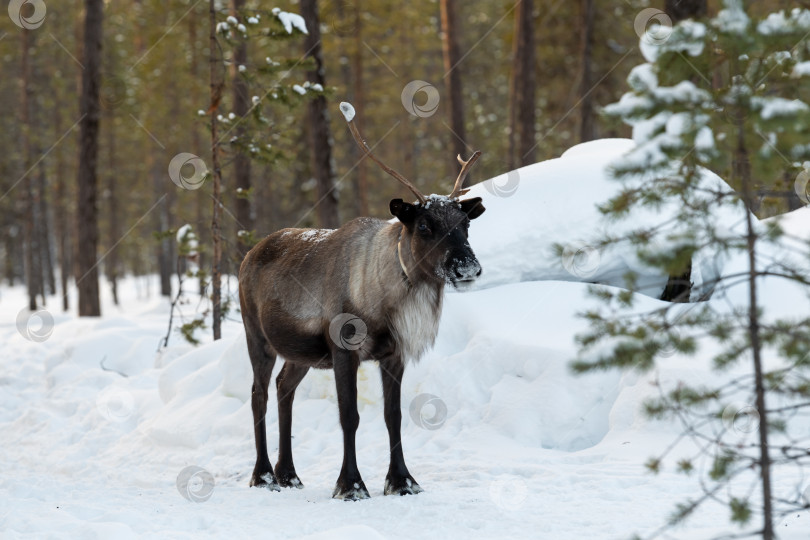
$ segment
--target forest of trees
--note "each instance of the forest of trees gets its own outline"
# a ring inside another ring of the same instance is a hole
[[[0,142],[6,150],[0,164],[0,246],[3,280],[10,285],[27,283],[31,310],[43,305],[47,294],[60,294],[62,309],[78,309],[81,315],[99,314],[98,287],[110,286],[115,297],[117,279],[124,275],[160,274],[161,295],[172,296],[172,273],[178,271],[176,230],[189,223],[198,236],[201,292],[209,296],[210,275],[237,273],[242,256],[256,239],[286,225],[334,227],[358,215],[387,216],[388,200],[402,194],[398,185],[363,162],[336,108],[340,100],[354,103],[363,135],[380,146],[374,151],[428,194],[456,175],[455,154],[484,150],[474,182],[557,155],[581,141],[629,135],[629,128],[600,116],[600,107],[617,100],[626,90],[626,74],[641,60],[635,18],[646,6],[664,9],[677,21],[689,13],[716,13],[720,2],[673,0],[652,3],[629,0],[524,0],[515,2],[419,0],[395,7],[379,1],[305,0],[277,5],[282,10],[303,16],[310,33],[284,29],[271,4],[254,0],[132,0],[64,2],[32,0],[12,2],[0,29],[0,56],[3,62],[0,97],[7,113],[0,116]],[[169,177],[171,160],[183,153],[199,157],[205,172],[198,185],[182,186]],[[765,0],[750,7],[763,12],[789,7],[795,2]],[[65,291],[78,285],[78,306],[70,306]],[[776,193],[777,207],[789,205]]]

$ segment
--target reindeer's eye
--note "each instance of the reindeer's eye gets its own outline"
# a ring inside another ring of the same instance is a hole
[[[423,234],[427,234],[431,231],[425,222],[420,222],[417,228],[419,232]]]

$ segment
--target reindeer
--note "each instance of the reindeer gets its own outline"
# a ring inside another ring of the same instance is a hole
[[[282,229],[260,241],[242,260],[239,277],[240,300],[249,354],[253,370],[252,405],[257,459],[249,485],[277,491],[282,487],[304,487],[294,468],[291,446],[292,405],[296,388],[310,368],[334,369],[344,450],[342,467],[332,497],[351,501],[370,497],[356,463],[355,436],[359,421],[356,380],[360,361],[379,360],[384,396],[384,415],[390,442],[390,464],[384,486],[384,494],[415,494],[423,491],[406,467],[401,444],[401,382],[406,361],[417,361],[434,343],[437,333],[445,283],[461,289],[479,276],[482,270],[468,242],[468,224],[485,211],[479,197],[459,201],[465,176],[481,154],[477,150],[467,162],[457,157],[462,167],[450,196],[424,196],[412,183],[375,157],[354,124],[354,108],[348,103],[339,104],[353,136],[365,155],[409,189],[418,200],[412,204],[396,198],[390,201],[390,213],[398,219],[393,223],[371,218],[356,218],[336,230]],[[279,455],[274,469],[267,454],[265,419],[271,373],[279,354],[285,361],[276,381],[279,424]]]

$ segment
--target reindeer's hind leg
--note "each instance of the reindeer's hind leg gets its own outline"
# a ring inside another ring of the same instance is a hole
[[[247,346],[253,369],[254,377],[251,402],[253,415],[255,440],[257,459],[250,483],[251,486],[262,487],[272,490],[280,491],[280,489],[267,453],[266,426],[265,421],[267,406],[269,383],[276,358],[275,354],[268,350],[265,338],[259,333],[250,331],[246,326]]]
[[[304,488],[303,484],[296,474],[293,462],[291,444],[292,407],[296,388],[309,370],[309,366],[286,361],[276,380],[279,423],[279,452],[278,461],[275,467],[275,473],[277,480],[282,487],[289,487]]]

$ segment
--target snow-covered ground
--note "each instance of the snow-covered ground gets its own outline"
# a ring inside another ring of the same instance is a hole
[[[310,371],[296,394],[293,424],[295,466],[306,488],[276,492],[247,488],[255,457],[250,402],[252,376],[240,321],[226,321],[222,340],[191,347],[175,332],[168,347],[156,353],[168,320],[168,302],[156,297],[157,284],[147,278],[129,278],[120,285],[121,307],[114,307],[105,294],[102,319],[80,319],[60,312],[58,297],[47,303],[54,320],[52,335],[39,337],[38,317],[17,319],[26,301],[22,288],[2,288],[0,299],[0,531],[4,538],[266,537],[277,538],[482,538],[617,539],[650,534],[664,524],[678,503],[700,494],[698,478],[676,474],[672,465],[653,477],[642,464],[665,448],[682,429],[676,422],[648,420],[639,409],[644,399],[658,395],[653,380],[712,383],[717,377],[700,358],[673,355],[655,372],[644,375],[613,372],[573,376],[567,366],[576,353],[573,336],[586,328],[576,314],[593,305],[583,281],[598,281],[605,268],[615,273],[623,265],[609,253],[573,265],[547,251],[553,243],[590,242],[594,202],[605,200],[603,165],[628,146],[625,141],[607,141],[573,149],[560,159],[521,169],[515,193],[495,195],[497,186],[476,185],[474,194],[484,196],[488,212],[472,224],[471,237],[487,276],[477,291],[447,294],[437,344],[418,364],[407,366],[403,383],[403,444],[409,469],[426,491],[416,496],[386,497],[381,494],[389,457],[378,369],[372,362],[362,366],[359,378],[360,426],[357,436],[358,462],[372,499],[349,504],[329,498],[341,465],[342,443],[333,378],[329,371]],[[725,508],[709,502],[684,526],[667,533],[673,538],[698,539],[734,531]],[[807,296],[766,281],[766,308],[781,314],[808,312]],[[780,523],[781,538],[807,539],[810,517],[805,511]],[[267,420],[271,459],[275,463],[278,425],[273,384]],[[801,209],[790,216],[789,227],[798,233],[810,230],[810,212]],[[777,490],[788,497],[810,480],[776,477]],[[713,299],[719,310],[745,298],[740,287]],[[639,311],[664,305],[650,296],[638,295]]]

